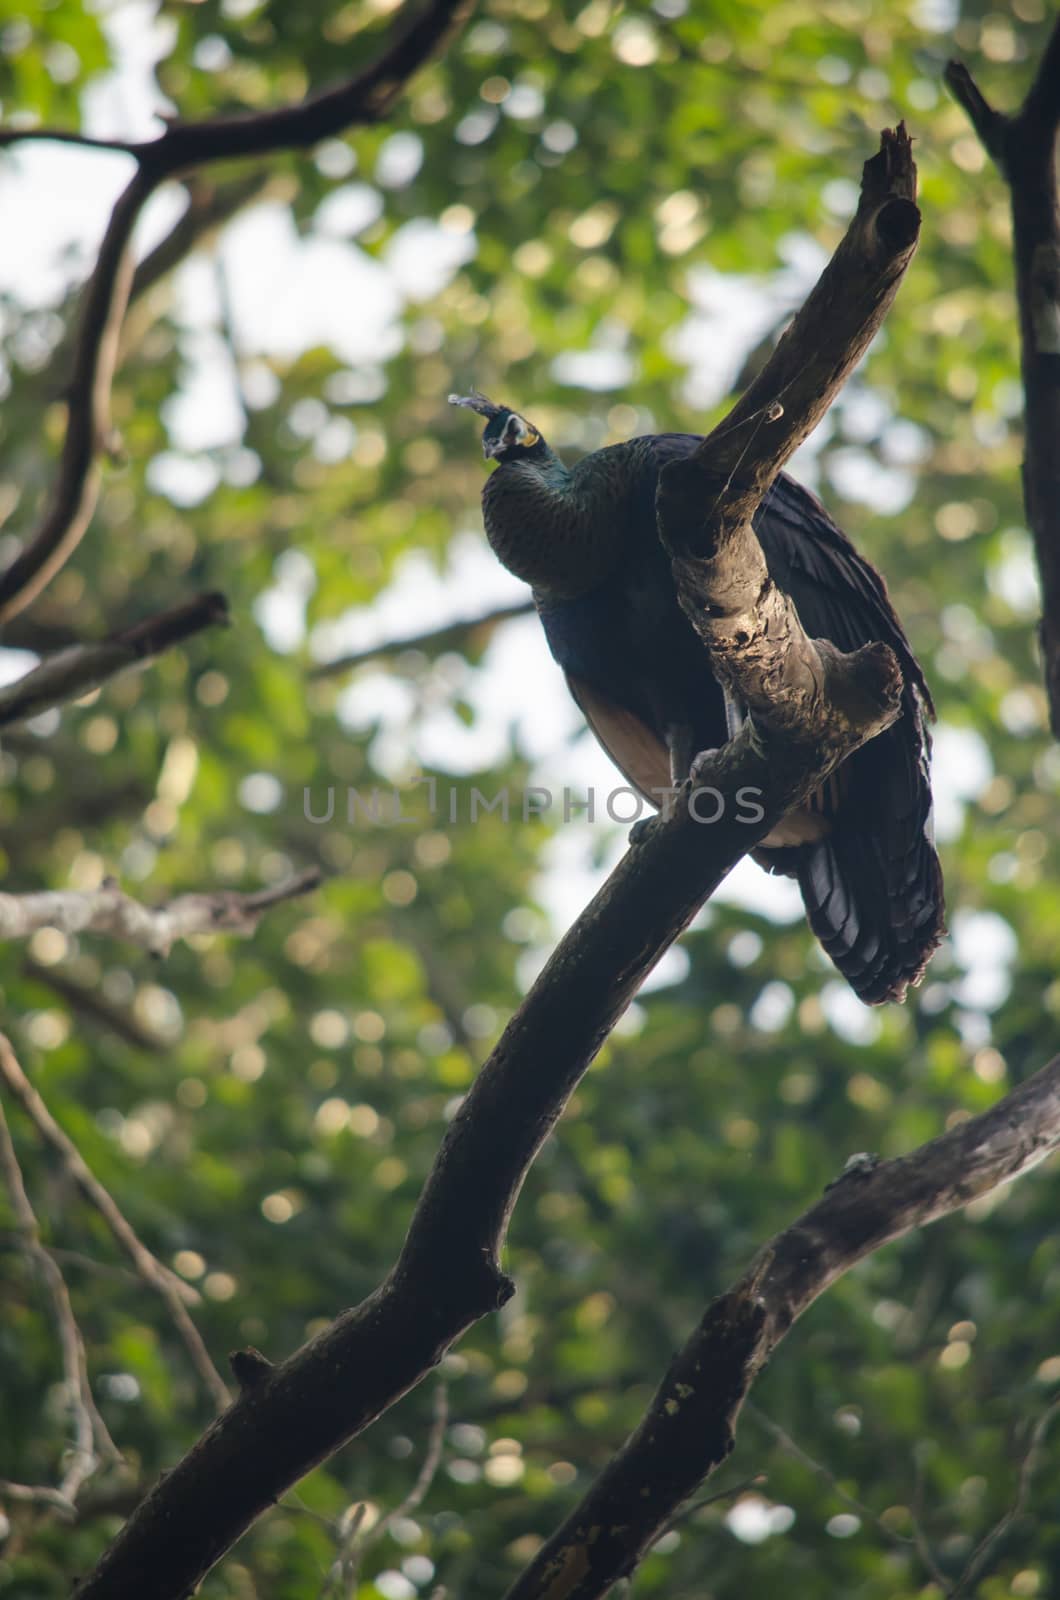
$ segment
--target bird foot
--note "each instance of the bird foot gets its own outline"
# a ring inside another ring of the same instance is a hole
[[[689,781],[692,787],[698,786],[707,776],[712,775],[711,770],[719,754],[719,749],[713,748],[698,752],[693,758],[689,767]]]
[[[647,816],[634,823],[629,832],[628,841],[630,848],[635,848],[645,843],[653,830],[658,820],[657,816]]]

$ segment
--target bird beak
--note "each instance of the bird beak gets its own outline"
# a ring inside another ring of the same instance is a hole
[[[501,437],[491,439],[483,439],[482,446],[484,458],[488,460],[493,458],[500,454],[502,450],[506,448],[506,441]]]

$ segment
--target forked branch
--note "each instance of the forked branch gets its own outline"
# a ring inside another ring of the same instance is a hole
[[[989,1110],[900,1158],[883,1162],[866,1157],[850,1166],[811,1209],[766,1245],[741,1280],[714,1302],[672,1364],[636,1431],[604,1470],[577,1508],[509,1590],[507,1600],[596,1600],[643,1557],[679,1505],[729,1456],[740,1409],[757,1375],[795,1321],[842,1274],[883,1245],[952,1212],[1030,1170],[1060,1146],[1060,1060],[1059,1056]]]
[[[40,928],[50,927],[72,936],[90,932],[128,941],[158,957],[167,956],[174,942],[194,936],[222,932],[248,938],[255,932],[264,913],[272,906],[313,891],[321,883],[320,871],[312,869],[266,889],[247,893],[226,890],[186,893],[158,907],[148,907],[124,894],[113,880],[92,891],[56,890],[22,894],[0,894],[0,941],[28,938]]]
[[[208,163],[305,147],[357,125],[373,124],[388,112],[412,75],[441,48],[466,17],[474,0],[431,0],[424,10],[410,19],[376,61],[335,88],[312,97],[298,105],[193,123],[173,122],[156,139],[139,143],[99,140],[64,130],[23,128],[0,130],[0,146],[33,140],[51,140],[120,150],[135,158],[137,170],[114,206],[93,273],[85,290],[76,337],[73,372],[67,395],[67,426],[57,473],[43,517],[22,551],[0,577],[0,624],[22,610],[66,563],[86,531],[98,499],[101,455],[110,443],[110,396],[121,330],[132,283],[131,236],[147,200],[166,179]]]
[[[851,750],[895,719],[901,686],[896,665],[884,651],[834,739],[818,745],[794,740],[785,729],[750,725],[699,769],[696,782],[711,785],[724,801],[722,817],[709,827],[698,820],[687,786],[621,863],[560,944],[473,1084],[451,1124],[415,1210],[401,1256],[378,1289],[287,1360],[271,1365],[259,1355],[242,1364],[254,1373],[237,1400],[139,1506],[95,1571],[77,1590],[79,1600],[114,1600],[138,1592],[169,1600],[188,1594],[247,1527],[296,1480],[371,1423],[432,1368],[449,1345],[473,1322],[506,1302],[514,1288],[499,1266],[509,1219],[527,1171],[583,1075],[651,969],[737,861],[818,785]],[[711,506],[723,526],[738,498],[740,519],[748,520],[788,449],[788,435],[762,431],[743,441],[748,481],[729,482],[731,462],[716,471],[721,486]],[[882,316],[879,299],[865,299],[863,280],[840,264],[829,289],[849,338],[845,374]],[[814,401],[807,389],[792,385],[786,397],[787,428],[797,433]],[[781,358],[797,372],[815,356],[796,333]],[[761,817],[751,822],[738,806],[738,792],[751,788],[760,796]],[[911,251],[907,241],[890,264],[895,282]],[[756,1323],[755,1307],[737,1319]],[[715,470],[708,450],[704,471]]]
[[[158,655],[209,626],[227,622],[229,613],[223,595],[208,592],[120,631],[103,640],[74,644],[47,657],[23,678],[0,690],[0,728],[14,726],[60,703],[83,696],[125,670],[147,667]]]

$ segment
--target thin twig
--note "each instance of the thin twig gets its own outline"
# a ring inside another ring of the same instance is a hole
[[[0,1076],[35,1126],[41,1138],[60,1155],[67,1172],[86,1200],[97,1210],[141,1277],[163,1300],[195,1370],[220,1411],[226,1408],[231,1399],[230,1391],[212,1361],[200,1335],[173,1283],[173,1275],[144,1245],[112,1197],[89,1168],[76,1145],[54,1119],[37,1090],[26,1077],[7,1038],[0,1033]]]
[[[958,1600],[958,1596],[973,1593],[984,1575],[1013,1524],[1024,1514],[1036,1474],[1043,1462],[1045,1437],[1060,1408],[1060,1395],[1045,1408],[1031,1431],[1027,1450],[1021,1463],[1015,1496],[1011,1505],[994,1526],[979,1543],[954,1587],[947,1591],[947,1600]]]
[[[159,183],[142,167],[116,201],[82,305],[75,345],[74,369],[67,393],[67,424],[57,474],[41,521],[18,556],[0,577],[0,624],[27,606],[67,561],[88,528],[98,498],[101,454],[111,442],[110,397],[120,333],[132,277],[131,237],[142,208]]]
[[[129,295],[130,307],[173,271],[193,250],[207,241],[242,210],[263,196],[276,181],[270,174],[252,173],[220,184],[197,174],[190,175],[183,184],[188,196],[187,207],[170,230],[135,267]]]
[[[249,938],[256,930],[263,914],[273,906],[316,890],[323,876],[315,867],[258,892],[214,891],[184,894],[156,908],[147,907],[125,895],[112,880],[107,880],[94,891],[56,890],[17,895],[0,893],[0,940],[27,938],[42,927],[54,927],[70,936],[89,932],[127,940],[158,957],[167,956],[174,942],[195,936],[222,932]]]
[[[444,46],[468,16],[473,0],[436,0],[405,21],[394,40],[373,63],[338,86],[292,106],[190,122],[173,121],[158,138],[147,141],[96,140],[74,132],[44,128],[0,129],[0,146],[35,140],[50,140],[120,150],[136,158],[137,170],[113,209],[94,270],[86,287],[75,342],[73,377],[68,392],[67,427],[57,474],[43,517],[20,554],[0,577],[0,623],[21,611],[65,564],[85,533],[98,499],[101,455],[110,443],[110,396],[120,336],[132,284],[131,238],[144,205],[162,183],[179,173],[212,162],[307,147],[354,126],[375,124],[391,109],[411,76]]]
[[[130,1010],[107,999],[98,981],[90,984],[78,980],[61,966],[46,966],[32,959],[23,961],[22,973],[29,980],[47,987],[78,1015],[109,1030],[133,1048],[157,1055],[165,1054],[170,1048],[170,1041],[142,1024]]]
[[[358,1505],[352,1512],[330,1582],[325,1588],[324,1595],[341,1596],[348,1600],[356,1594],[360,1568],[369,1549],[381,1540],[390,1528],[399,1520],[410,1515],[422,1502],[429,1490],[440,1465],[449,1413],[447,1383],[440,1379],[435,1391],[433,1417],[423,1461],[415,1482],[402,1501],[362,1534],[360,1530],[365,1514],[365,1505]]]
[[[89,1382],[84,1342],[73,1309],[66,1283],[56,1262],[42,1244],[39,1224],[28,1196],[3,1107],[0,1102],[0,1174],[14,1213],[24,1253],[40,1274],[51,1300],[62,1357],[65,1397],[71,1411],[74,1428],[74,1448],[58,1488],[49,1491],[7,1484],[4,1489],[13,1498],[38,1499],[51,1497],[51,1503],[71,1513],[79,1488],[99,1468],[100,1453],[115,1460],[122,1459],[95,1405]]]
[[[317,680],[341,674],[373,660],[394,656],[409,651],[421,651],[431,656],[466,643],[479,644],[498,626],[510,620],[533,614],[535,608],[532,601],[527,600],[498,606],[476,617],[454,620],[418,633],[385,640],[377,644],[313,665],[308,674],[310,679]]]
[[[99,1261],[80,1252],[59,1247],[48,1247],[49,1252],[60,1265],[64,1264],[82,1271],[112,1280],[132,1284],[140,1283],[139,1275],[129,1268],[109,1262]],[[163,1263],[159,1263],[161,1270],[166,1274],[176,1293],[189,1306],[202,1304],[202,1295],[194,1286],[166,1268]]]
[[[808,1453],[787,1431],[751,1402],[747,1402],[744,1409],[746,1414],[769,1434],[779,1446],[828,1485],[835,1496],[862,1519],[871,1523],[892,1543],[898,1546],[915,1548],[935,1581],[942,1584],[945,1580],[927,1544],[922,1548],[915,1537],[907,1536],[888,1526],[879,1514],[855,1496],[846,1491],[833,1471]]]
[[[697,1499],[688,1501],[674,1513],[660,1530],[659,1537],[688,1520],[698,1512],[708,1507],[728,1500],[732,1500],[750,1490],[764,1486],[768,1480],[767,1473],[757,1472],[724,1489]]]
[[[20,680],[0,690],[0,729],[21,723],[58,704],[80,698],[125,670],[146,668],[161,653],[210,626],[228,622],[228,609],[223,594],[205,593],[118,632],[101,641],[77,643],[46,657]]]

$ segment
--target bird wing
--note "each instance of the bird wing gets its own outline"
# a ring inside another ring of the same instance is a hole
[[[662,791],[670,787],[671,779],[669,755],[664,742],[638,715],[607,696],[586,680],[568,671],[565,675],[570,691],[601,746],[631,785],[655,806],[660,806]]]
[[[934,710],[923,673],[912,652],[881,575],[861,555],[811,491],[786,474],[780,474],[761,504],[753,522],[772,578],[792,599],[809,636],[827,638],[843,651],[851,651],[870,641],[887,643],[900,659],[907,685],[913,685],[928,713]],[[635,441],[649,448],[657,473],[671,460],[686,458],[703,440],[695,434],[662,434]]]
[[[927,720],[933,709],[928,688],[879,574],[862,558],[813,494],[782,474],[760,506],[754,523],[772,578],[791,598],[810,637],[826,638],[846,653],[876,640],[890,645],[901,663],[904,681],[902,713],[897,722],[854,754],[809,803],[835,820],[829,836],[810,848],[760,852],[763,865],[798,877],[811,925],[827,952],[860,996],[868,1003],[902,997],[908,984],[917,982],[945,930],[941,869],[932,843]],[[649,444],[657,472],[669,461],[688,456],[700,441],[694,435],[668,435]]]

